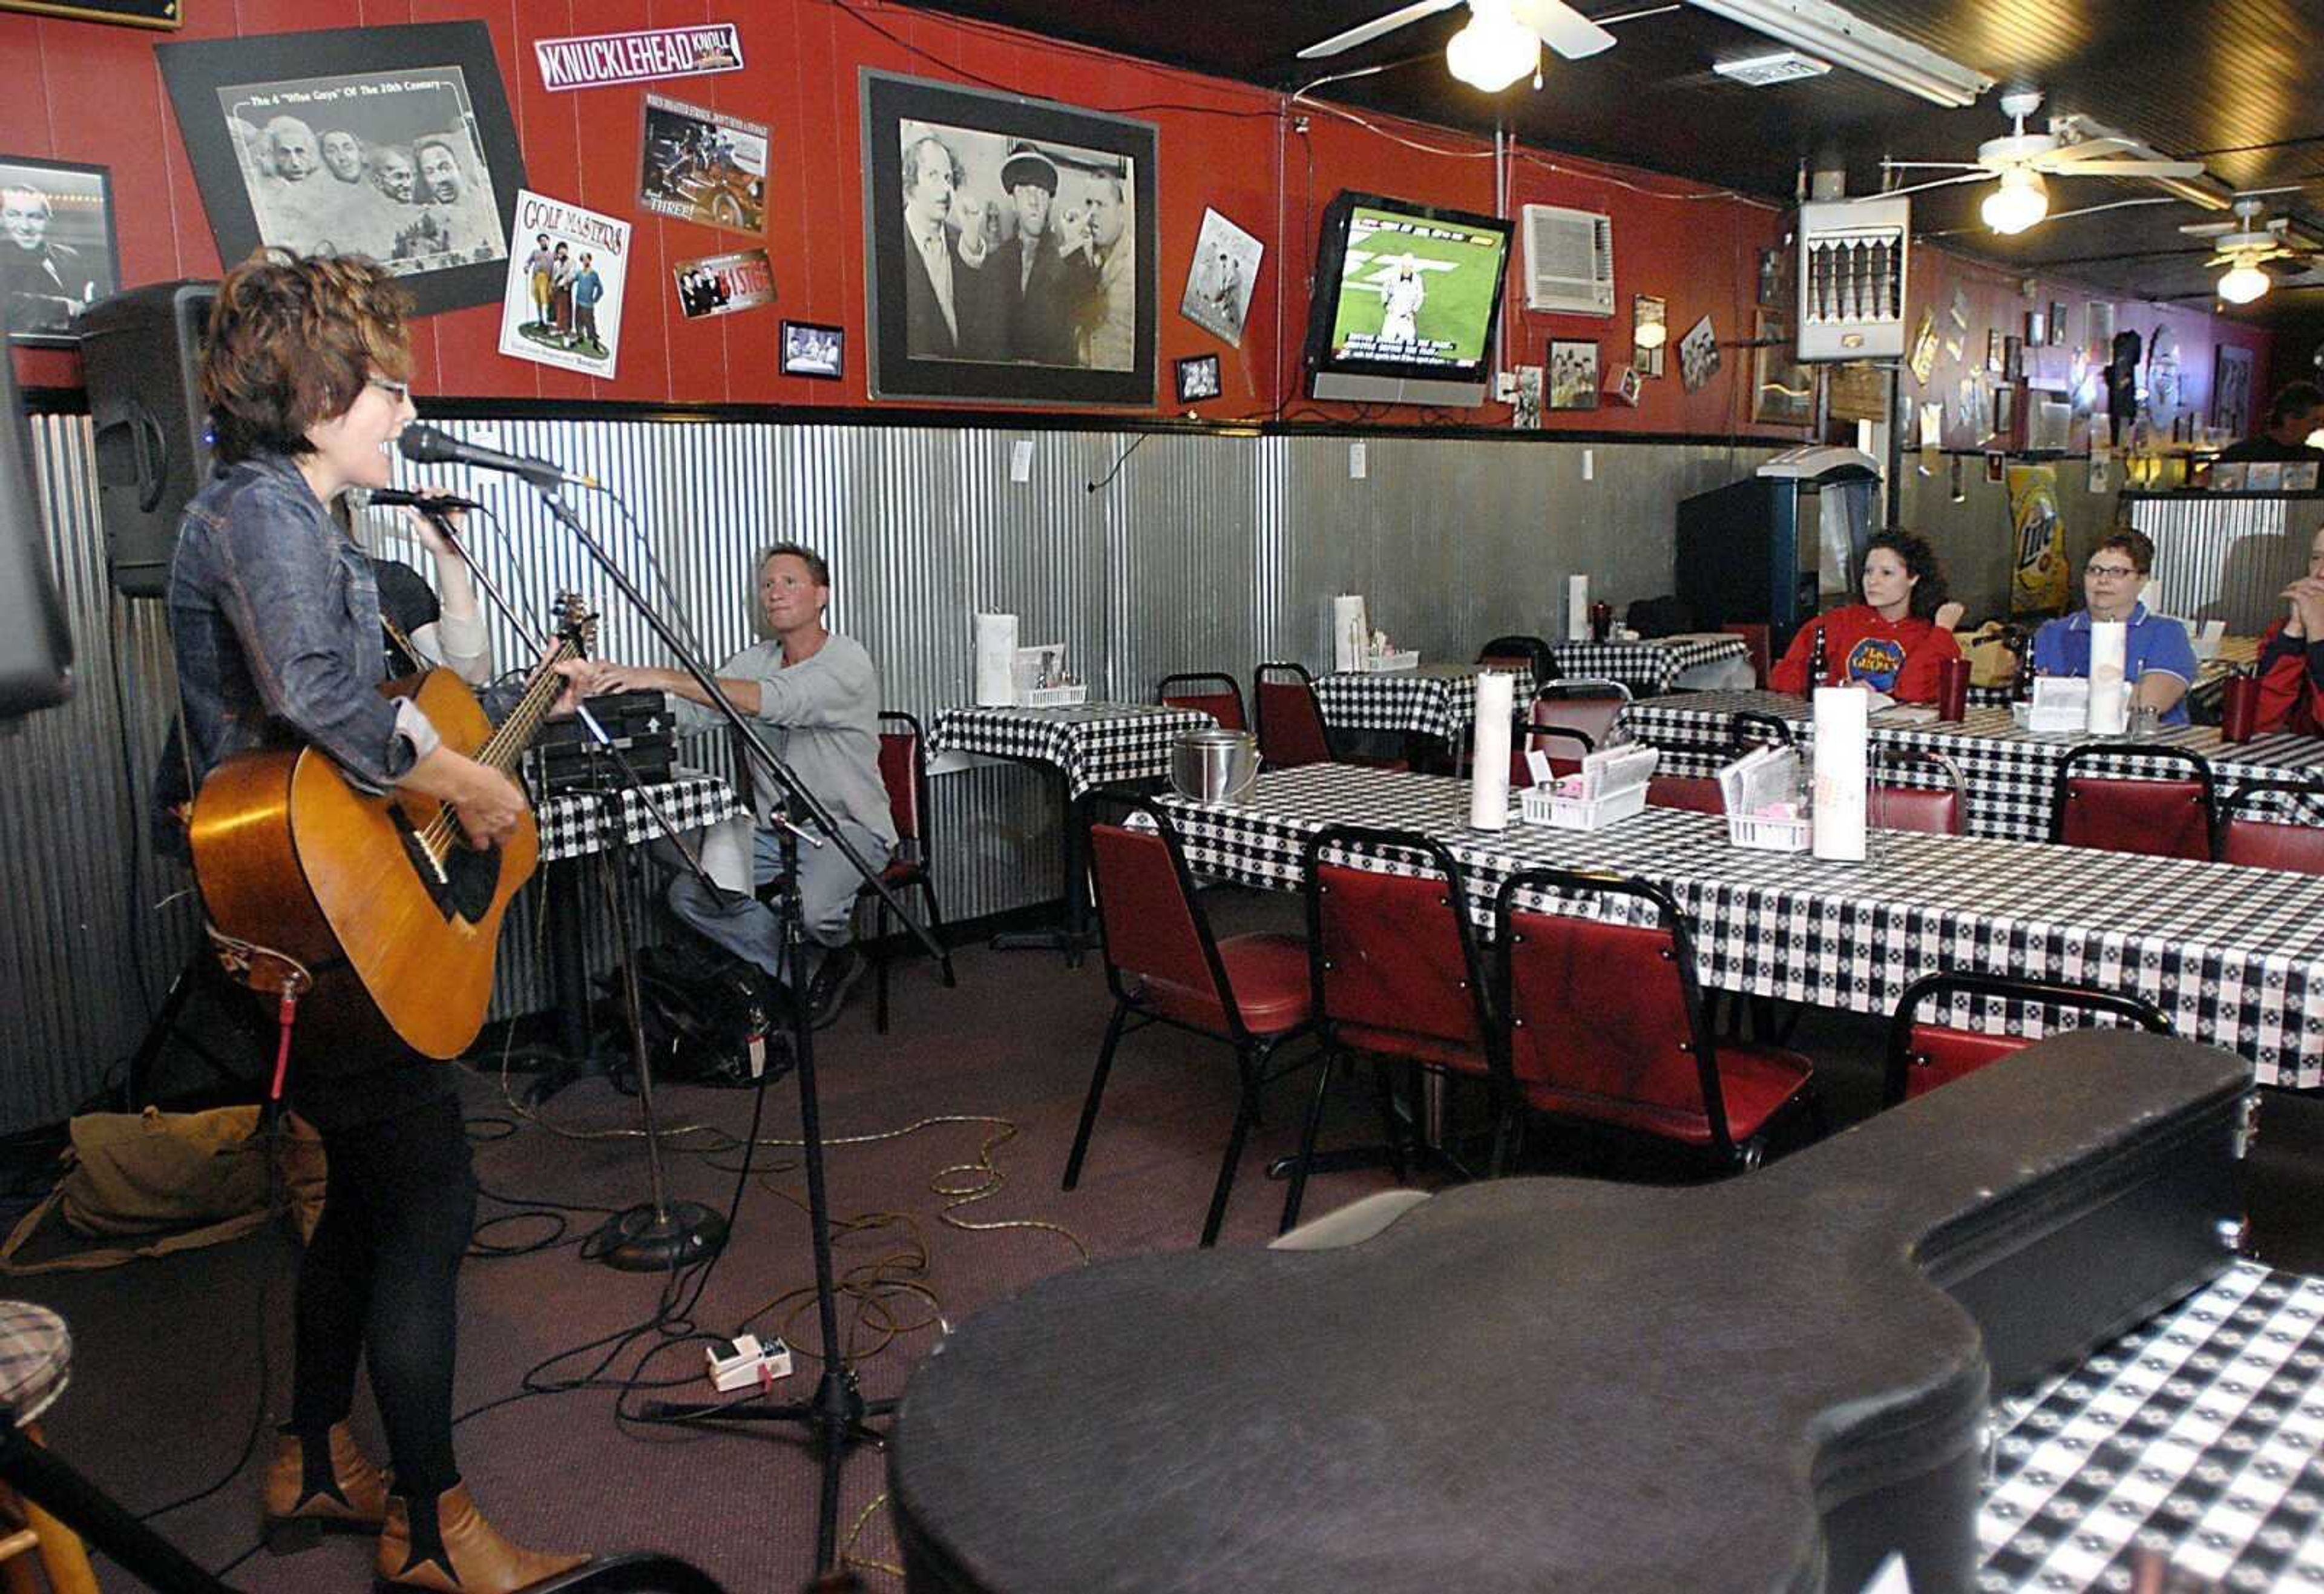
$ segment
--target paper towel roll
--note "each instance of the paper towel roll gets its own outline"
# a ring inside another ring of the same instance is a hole
[[[1569,576],[1567,586],[1567,641],[1580,642],[1589,640],[1588,611],[1589,607],[1589,577],[1585,574]]]
[[[1853,687],[1820,687],[1813,691],[1813,765],[1812,855],[1821,859],[1862,861],[1866,856],[1869,693]]]
[[[974,616],[974,652],[975,702],[976,706],[1013,706],[1017,700],[1013,674],[1018,649],[1019,620],[1014,614],[979,614]]]
[[[1360,595],[1341,595],[1333,599],[1333,648],[1334,671],[1344,672],[1361,669],[1370,635],[1366,601]]]
[[[1472,778],[1469,823],[1474,829],[1500,830],[1508,824],[1510,754],[1515,676],[1489,670],[1477,675],[1472,743]]]
[[[2125,677],[2126,649],[2126,625],[2122,622],[2094,621],[2090,626],[2089,688],[2086,727],[2092,734],[2118,735],[2126,728],[2127,690]]]

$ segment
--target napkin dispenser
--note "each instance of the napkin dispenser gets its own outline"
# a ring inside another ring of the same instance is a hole
[[[2035,678],[2032,702],[2027,714],[2025,729],[2038,733],[2057,734],[2084,731],[2088,718],[2089,682],[2082,678],[2044,676]]]

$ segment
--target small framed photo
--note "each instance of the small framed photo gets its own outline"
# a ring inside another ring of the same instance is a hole
[[[71,319],[78,311],[117,291],[119,270],[108,167],[0,155],[0,317],[11,343],[72,347]]]
[[[1998,328],[1988,329],[1985,361],[1987,369],[1993,376],[2004,375],[2006,353],[2004,336]]]
[[[2028,347],[2043,347],[2048,343],[2048,321],[2044,312],[2039,310],[2028,310],[2024,315],[2024,342]]]
[[[2212,490],[2227,492],[2246,490],[2246,467],[2243,461],[2214,463],[2209,476],[2209,485]]]
[[[2311,492],[2317,489],[2319,477],[2319,462],[2311,459],[2306,461],[2284,462],[2282,480],[2283,490],[2289,492]]]
[[[1215,353],[1177,359],[1175,366],[1176,397],[1181,405],[1219,397],[1222,390],[1220,357]]]
[[[2061,301],[2050,301],[2048,313],[2047,341],[2050,346],[2063,347],[2068,342],[2066,306]]]
[[[844,374],[844,330],[842,327],[786,320],[781,325],[781,369],[787,375],[837,381]]]
[[[1599,344],[1594,340],[1554,340],[1550,343],[1547,365],[1547,409],[1554,411],[1595,410],[1599,403]]]
[[[1991,484],[2003,484],[2006,477],[2006,454],[1998,450],[1988,450],[1984,454],[1985,479]]]

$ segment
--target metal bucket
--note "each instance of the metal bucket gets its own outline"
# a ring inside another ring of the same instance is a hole
[[[1173,789],[1180,796],[1197,801],[1234,804],[1248,801],[1260,764],[1255,740],[1248,731],[1211,727],[1181,732],[1173,742],[1170,774]]]

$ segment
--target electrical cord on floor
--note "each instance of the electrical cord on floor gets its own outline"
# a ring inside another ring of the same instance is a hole
[[[258,1374],[254,1408],[244,1442],[232,1464],[215,1480],[194,1492],[137,1515],[137,1520],[145,1524],[213,1497],[241,1474],[249,1464],[264,1429],[272,1379],[271,1334],[269,1330],[274,1268],[269,1265],[263,1276],[256,1295],[255,1340],[257,1348]]]

